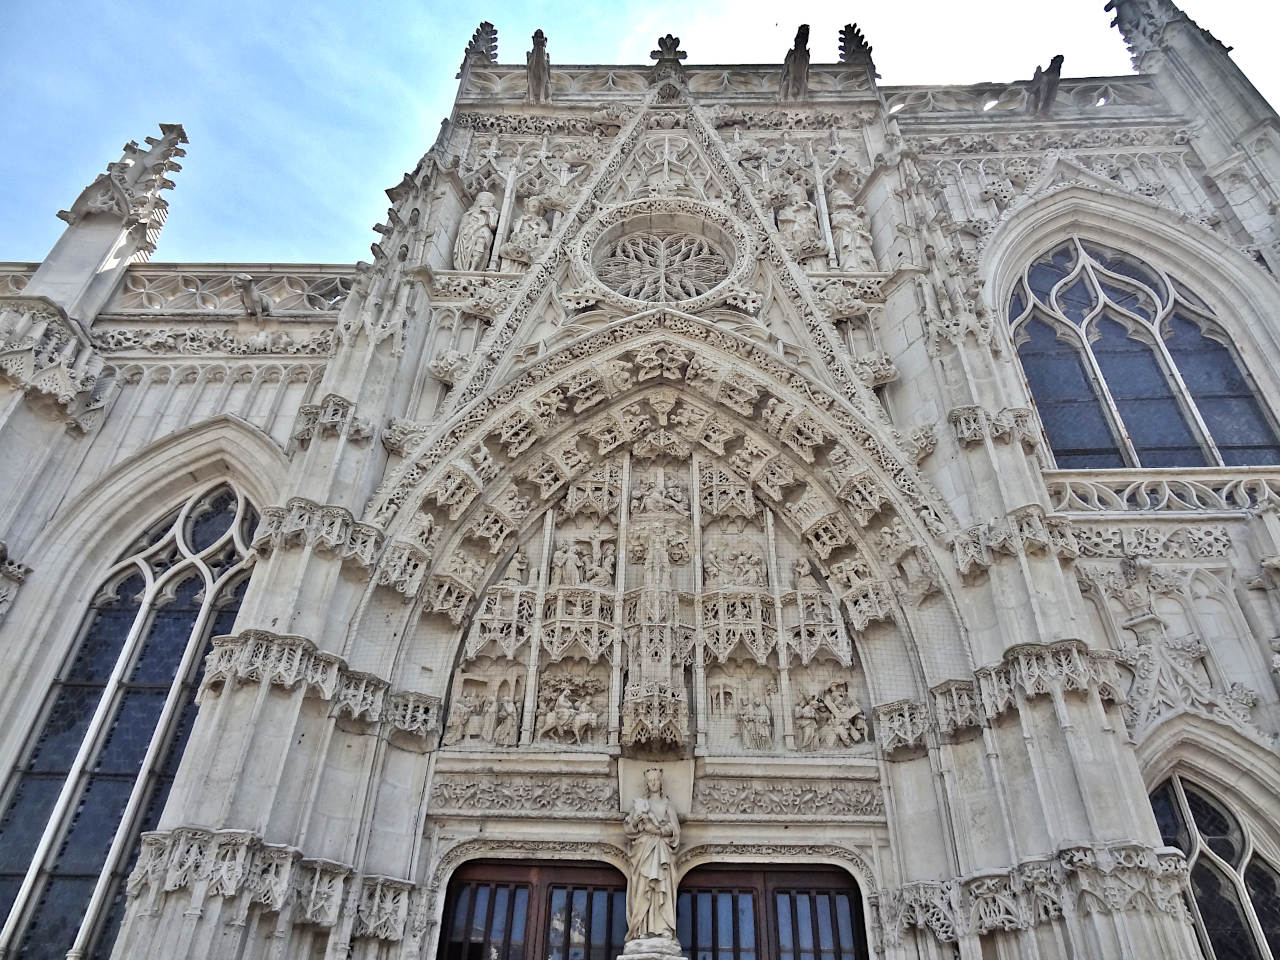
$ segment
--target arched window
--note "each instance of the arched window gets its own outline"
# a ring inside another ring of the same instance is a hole
[[[29,960],[60,959],[78,942],[89,959],[109,956],[124,907],[123,880],[131,868],[140,833],[156,826],[196,714],[195,694],[211,636],[230,633],[247,580],[248,545],[257,514],[239,492],[223,486],[196,496],[140,537],[111,569],[85,617],[78,640],[45,697],[45,706],[18,767],[8,779],[0,811],[0,916],[9,915],[3,949]]]
[[[1188,857],[1197,931],[1206,957],[1210,960],[1280,960],[1280,875],[1273,864],[1257,853],[1251,833],[1227,808],[1198,786],[1175,776],[1161,784],[1151,795],[1151,802],[1164,844],[1181,849]]]
[[[1174,279],[1133,256],[1074,237],[1031,263],[1011,294],[1009,312],[1019,356],[1058,467],[1066,469],[1097,468],[1226,466],[1280,463],[1280,441],[1268,410],[1260,403],[1227,336],[1204,301]]]

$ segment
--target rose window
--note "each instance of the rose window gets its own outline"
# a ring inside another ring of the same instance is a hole
[[[687,233],[665,234],[637,233],[623,236],[606,247],[597,261],[596,272],[601,282],[623,296],[636,300],[655,302],[672,302],[692,299],[708,292],[728,278],[732,262],[704,237]]]

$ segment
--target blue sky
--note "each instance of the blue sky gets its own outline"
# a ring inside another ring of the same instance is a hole
[[[780,62],[800,22],[809,22],[815,63],[837,60],[838,28],[853,18],[864,28],[885,84],[958,83],[1027,78],[1055,53],[1064,53],[1066,77],[1129,72],[1128,56],[1100,0],[917,0],[895,3],[816,2],[785,5],[754,0],[535,3],[470,5],[404,0],[269,2],[262,0],[117,1],[11,0],[0,45],[0,90],[5,91],[4,148],[0,158],[0,260],[39,260],[64,227],[55,217],[119,152],[123,142],[156,133],[158,122],[181,122],[191,140],[155,259],[215,262],[351,262],[365,257],[387,203],[384,193],[430,146],[451,104],[463,48],[480,19],[497,24],[501,62],[522,62],[535,27],[547,32],[552,63],[645,63],[658,34],[676,32],[691,62]],[[1272,48],[1280,29],[1280,16],[1263,0],[1187,0],[1182,8],[1236,50],[1234,56],[1264,94],[1280,103],[1280,72]]]

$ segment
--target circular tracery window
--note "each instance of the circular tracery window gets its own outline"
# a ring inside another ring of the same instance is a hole
[[[667,303],[692,299],[710,291],[728,277],[732,264],[726,256],[703,236],[680,232],[667,234],[643,233],[627,234],[607,245],[601,252],[595,270],[601,282],[620,295],[636,300]]]

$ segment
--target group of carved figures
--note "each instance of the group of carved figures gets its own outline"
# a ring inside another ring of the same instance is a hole
[[[449,746],[464,741],[472,731],[481,740],[497,746],[514,746],[518,742],[520,709],[511,697],[483,697],[464,691],[451,705],[446,727],[441,740],[442,745]],[[478,729],[475,723],[475,718],[479,718]]]
[[[616,561],[616,548],[611,542],[597,543],[589,555],[575,542],[565,542],[558,547],[552,556],[550,582],[551,586],[577,586],[610,587],[614,585]]]
[[[453,265],[455,270],[468,272],[485,270],[488,266],[500,218],[495,195],[488,191],[481,191],[460,221],[453,249]],[[503,270],[519,269],[533,262],[545,247],[550,231],[544,199],[536,195],[524,199],[521,211],[512,224],[509,234],[499,250]]]
[[[706,551],[703,559],[705,582],[708,587],[729,586],[738,586],[762,588],[766,586],[766,578],[763,560],[759,554],[745,549],[720,551],[711,549]]]
[[[847,747],[867,740],[869,731],[865,716],[848,695],[846,685],[835,681],[819,694],[812,694],[800,700],[793,709],[796,748],[801,751]]]
[[[570,689],[564,686],[552,700],[544,694],[544,699],[540,706],[536,737],[583,744],[600,725],[600,716],[590,696],[581,695],[575,699]]]
[[[826,195],[835,268],[844,271],[873,272],[878,269],[872,246],[872,235],[866,214],[843,188],[834,187]],[[802,262],[825,257],[827,249],[819,223],[817,208],[802,185],[797,183],[776,194],[778,198],[774,211],[778,231],[789,251]]]

